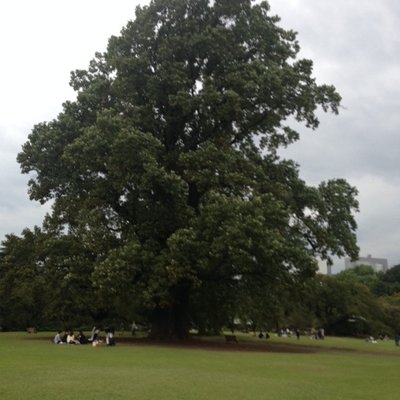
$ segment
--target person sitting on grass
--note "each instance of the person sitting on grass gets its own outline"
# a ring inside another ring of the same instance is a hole
[[[95,326],[93,326],[91,333],[91,335],[87,340],[92,343],[98,340],[98,336],[100,332],[100,330]]]
[[[114,329],[115,328],[108,328],[106,332],[106,345],[109,346],[115,346]]]
[[[81,344],[88,344],[89,342],[88,340],[82,331],[83,330],[80,330],[76,338],[79,342]]]
[[[74,333],[73,335],[73,331],[69,331],[68,335],[67,336],[67,344],[80,344],[80,342],[76,339],[75,338]]]
[[[58,331],[58,332],[55,336],[53,340],[53,343],[56,344],[62,344],[64,343],[61,336],[62,335],[62,331]]]
[[[67,339],[68,333],[67,335],[68,329],[65,329],[63,332],[62,330],[61,339],[63,343],[67,343]]]

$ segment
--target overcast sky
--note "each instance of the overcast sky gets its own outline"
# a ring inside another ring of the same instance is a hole
[[[388,258],[390,265],[400,264],[400,176],[398,172],[400,140],[400,2],[393,0],[335,0],[270,0],[271,12],[282,17],[280,25],[297,31],[302,56],[313,59],[318,82],[333,84],[343,97],[342,108],[339,116],[321,114],[321,124],[317,131],[302,130],[301,140],[281,154],[286,157],[295,159],[301,166],[301,175],[309,184],[317,184],[323,180],[342,177],[358,188],[361,212],[357,215],[360,254]],[[68,85],[70,71],[86,67],[96,51],[104,51],[109,37],[118,33],[128,20],[133,18],[136,5],[147,1],[117,0],[110,1],[96,0],[14,0],[0,3],[0,46],[2,58],[0,65],[0,241],[8,233],[20,234],[22,228],[40,224],[47,207],[28,200],[26,178],[21,174],[15,159],[34,124],[54,118],[61,109],[62,102],[75,96]],[[342,269],[343,260],[335,264],[335,270]]]

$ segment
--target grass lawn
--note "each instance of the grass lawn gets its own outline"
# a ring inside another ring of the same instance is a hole
[[[0,333],[0,400],[21,399],[63,400],[68,399],[137,399],[148,400],[190,399],[291,400],[358,400],[398,400],[400,396],[399,368],[400,364],[400,349],[395,347],[393,342],[383,342],[373,345],[360,340],[328,338],[323,341],[314,341],[304,338],[298,342],[293,338],[272,338],[271,348],[284,342],[289,346],[315,346],[317,351],[308,353],[287,353],[243,351],[221,351],[217,350],[117,344],[114,348],[83,346],[53,345],[47,340],[40,340],[42,334],[30,335],[23,333]],[[259,342],[249,336],[240,336],[240,342],[252,342],[255,347]]]

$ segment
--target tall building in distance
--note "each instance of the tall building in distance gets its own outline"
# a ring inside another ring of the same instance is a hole
[[[318,272],[321,274],[328,275],[332,275],[332,266],[328,264],[326,260],[317,259],[318,263]]]
[[[388,260],[384,258],[375,258],[370,255],[366,256],[368,257],[359,257],[359,259],[353,262],[348,258],[345,259],[345,269],[347,270],[355,267],[361,265],[367,265],[372,267],[376,272],[381,272],[379,271],[386,272],[388,269]]]

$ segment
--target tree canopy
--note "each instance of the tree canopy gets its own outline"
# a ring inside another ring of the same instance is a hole
[[[318,85],[312,74],[313,61],[298,58],[299,47],[295,32],[281,28],[278,17],[271,14],[267,1],[256,4],[249,0],[152,0],[148,6],[136,8],[136,18],[123,28],[120,35],[109,40],[107,51],[96,55],[86,70],[77,70],[71,74],[71,84],[78,94],[76,100],[64,103],[63,110],[54,120],[36,124],[18,157],[23,173],[32,174],[29,182],[30,198],[42,202],[53,200],[52,214],[45,223],[80,244],[86,256],[86,268],[97,291],[107,298],[132,298],[139,313],[151,323],[153,335],[184,337],[192,325],[201,329],[218,329],[235,314],[238,304],[254,304],[255,299],[261,298],[263,307],[273,303],[282,291],[286,292],[316,271],[315,257],[330,260],[330,255],[357,257],[354,212],[358,211],[357,191],[341,178],[324,182],[317,187],[308,186],[299,176],[298,166],[294,161],[281,159],[277,150],[298,140],[299,134],[289,125],[292,118],[312,129],[318,128],[317,109],[338,113],[341,98],[332,85]]]

